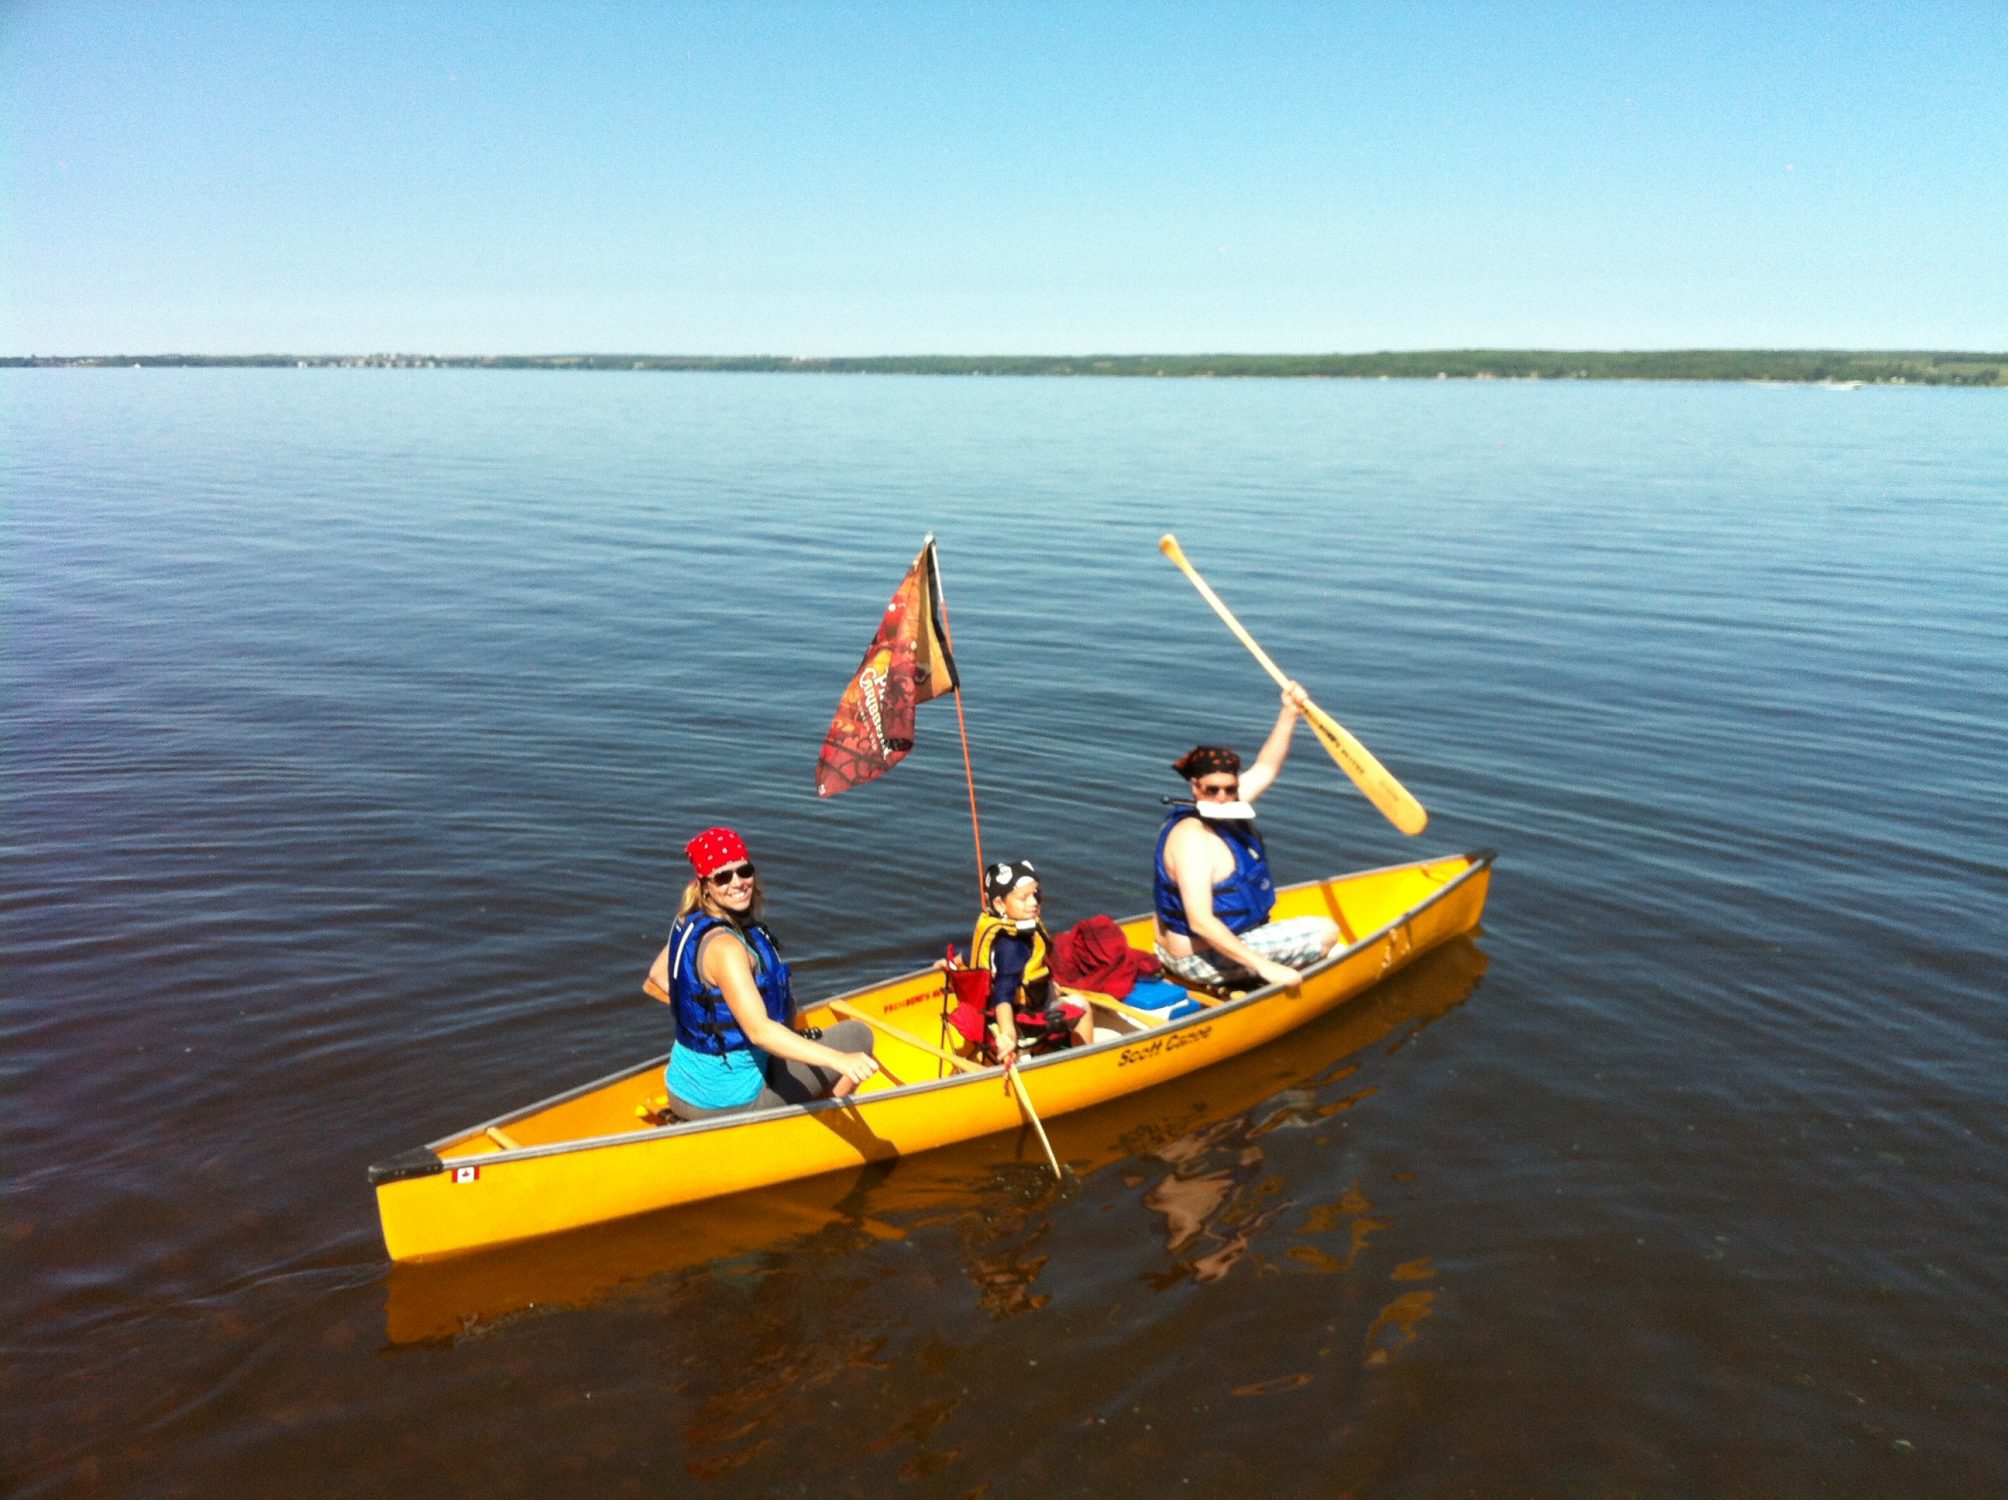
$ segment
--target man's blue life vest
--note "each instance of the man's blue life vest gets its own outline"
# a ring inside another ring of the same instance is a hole
[[[1212,887],[1212,911],[1232,933],[1239,934],[1266,924],[1274,904],[1274,890],[1262,839],[1250,820],[1209,820],[1205,826],[1225,840],[1234,858],[1234,871]],[[1180,805],[1167,816],[1158,836],[1155,855],[1154,899],[1157,917],[1166,930],[1190,936],[1190,928],[1181,895],[1164,862],[1165,845],[1172,831],[1181,821],[1199,816],[1194,806]]]
[[[705,983],[699,970],[699,955],[706,935],[713,929],[725,929],[745,945],[752,960],[755,981],[770,1019],[788,1026],[794,1013],[789,966],[782,960],[767,928],[758,922],[745,929],[698,909],[678,919],[670,931],[670,994],[677,1032],[676,1044],[702,1054],[718,1055],[747,1049],[750,1045],[720,990]]]

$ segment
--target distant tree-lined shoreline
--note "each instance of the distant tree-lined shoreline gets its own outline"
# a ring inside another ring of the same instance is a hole
[[[1213,355],[959,356],[802,357],[611,354],[456,356],[399,353],[200,355],[180,354],[0,357],[0,367],[57,368],[97,367],[412,368],[822,373],[839,374],[1222,378],[1737,381],[2008,386],[2008,354],[1943,351],[1761,350],[1585,351],[1466,349],[1462,350],[1304,355],[1217,354]]]

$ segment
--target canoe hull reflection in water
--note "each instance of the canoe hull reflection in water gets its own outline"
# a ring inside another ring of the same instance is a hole
[[[662,1057],[456,1134],[371,1170],[386,1246],[395,1262],[450,1256],[846,1169],[1020,1128],[1024,1117],[999,1068],[958,1071],[933,1050],[940,1026],[943,978],[923,970],[802,1009],[805,1024],[827,1024],[848,1013],[878,1021],[877,1053],[898,1083],[875,1077],[854,1097],[664,1127],[637,1118],[637,1108],[660,1096]],[[1293,1031],[1377,984],[1421,954],[1475,928],[1483,909],[1493,855],[1484,851],[1305,883],[1278,891],[1275,916],[1324,915],[1338,923],[1344,941],[1293,990],[1260,989],[1176,1021],[1147,1024],[1128,1012],[1097,1006],[1097,1044],[1029,1060],[1018,1069],[1038,1113],[1048,1121],[1190,1074]],[[1132,944],[1149,945],[1150,917],[1122,923]]]

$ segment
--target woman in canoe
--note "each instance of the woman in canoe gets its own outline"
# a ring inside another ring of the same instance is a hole
[[[1060,999],[1054,992],[1051,966],[1053,943],[1041,919],[1041,896],[1038,878],[1029,861],[991,864],[985,871],[986,911],[978,918],[971,940],[971,967],[990,971],[991,985],[986,1003],[994,1021],[999,1055],[1007,1058],[1023,1038],[1037,1051],[1091,1042],[1090,1013],[1084,1004]]]
[[[698,835],[685,848],[696,875],[686,889],[669,937],[669,995],[678,1034],[665,1075],[671,1113],[684,1121],[847,1094],[878,1070],[870,1028],[860,1021],[845,1021],[816,1036],[795,1031],[790,972],[760,916],[764,896],[745,844],[733,830],[717,826]]]

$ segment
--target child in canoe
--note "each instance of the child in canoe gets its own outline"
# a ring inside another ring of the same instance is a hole
[[[1036,1052],[1091,1042],[1091,1015],[1086,1005],[1057,996],[1052,979],[1052,939],[1040,918],[1041,894],[1036,873],[1029,861],[990,864],[985,871],[986,909],[977,920],[971,941],[970,967],[990,973],[990,990],[984,1003],[994,1029],[998,1055],[1006,1058],[1022,1045]]]

